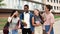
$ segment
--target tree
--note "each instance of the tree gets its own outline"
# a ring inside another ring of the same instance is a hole
[[[3,1],[3,0],[0,0],[0,6],[4,6],[6,4],[1,2]]]

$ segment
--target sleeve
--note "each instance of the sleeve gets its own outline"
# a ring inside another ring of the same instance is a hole
[[[8,22],[11,22],[12,18],[10,17],[8,17]]]
[[[31,16],[34,17],[34,14],[31,13]]]
[[[23,17],[21,13],[20,16],[20,26],[22,30],[23,26],[22,21],[21,21]]]
[[[53,23],[55,22],[54,16],[52,14],[51,17],[50,22]]]
[[[24,19],[23,18],[23,14],[24,13],[20,14],[20,20]]]

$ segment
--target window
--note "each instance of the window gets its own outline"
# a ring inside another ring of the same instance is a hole
[[[44,10],[44,5],[42,5],[42,10]]]
[[[53,5],[52,8],[53,10]]]
[[[58,0],[56,0],[57,2],[58,4]]]
[[[47,0],[48,2],[50,1],[48,0]]]
[[[54,6],[55,11],[56,10],[56,6]]]
[[[60,5],[60,0],[59,3]]]
[[[60,10],[60,6],[58,9]]]
[[[54,0],[54,4],[55,2],[55,0]]]
[[[57,9],[58,11],[58,7],[57,5]]]
[[[51,1],[52,3],[52,0]]]

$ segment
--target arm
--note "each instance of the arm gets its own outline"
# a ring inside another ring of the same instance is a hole
[[[12,16],[8,17],[8,22],[11,23],[13,16],[14,18],[15,12]]]
[[[27,26],[27,25],[24,20],[24,17],[23,12],[20,16],[21,25]]]
[[[51,22],[49,31],[50,33],[53,27],[53,23],[52,24]]]
[[[12,19],[11,17],[8,17],[8,22],[10,23]]]
[[[50,27],[49,31],[50,33],[53,27],[54,21],[55,23],[54,17],[55,16],[51,15],[50,22]]]
[[[19,28],[20,28],[20,21],[19,19],[16,27]]]
[[[35,26],[37,25],[35,24],[34,23],[34,17],[32,17],[32,25]]]

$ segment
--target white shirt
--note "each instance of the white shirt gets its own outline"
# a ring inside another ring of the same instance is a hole
[[[30,28],[30,14],[29,13],[31,12],[27,13],[24,12],[24,20],[26,23],[28,25],[23,27],[26,28]]]

